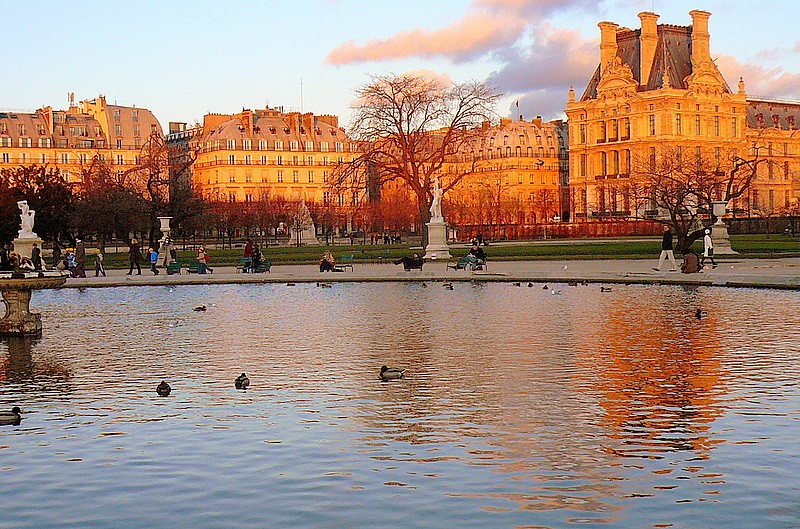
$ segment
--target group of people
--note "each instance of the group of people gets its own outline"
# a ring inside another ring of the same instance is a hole
[[[701,257],[697,252],[690,248],[684,250],[683,255],[683,262],[680,268],[681,272],[686,273],[697,273],[704,269],[706,258],[711,261],[712,268],[716,268],[717,264],[714,258],[714,251],[713,242],[711,238],[711,229],[704,229],[703,246],[703,253]],[[668,225],[663,226],[662,246],[657,267],[653,267],[653,270],[660,272],[665,260],[669,260],[672,266],[670,271],[678,271],[678,266],[675,260],[673,249],[673,236]]]
[[[243,252],[242,259],[250,259],[250,270],[254,272],[259,270],[261,264],[262,258],[262,254],[257,244],[253,243],[251,239],[247,239],[245,247]]]
[[[36,243],[34,243],[31,257],[24,256],[12,251],[8,244],[4,244],[0,250],[0,271],[14,271],[18,269],[29,271],[33,271],[46,269],[46,265],[41,255],[41,250]]]

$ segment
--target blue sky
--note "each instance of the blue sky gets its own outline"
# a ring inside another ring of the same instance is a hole
[[[151,109],[166,129],[168,121],[197,122],[208,112],[233,113],[245,108],[273,107],[340,116],[340,124],[348,126],[354,89],[367,83],[370,75],[426,71],[459,82],[475,79],[492,83],[506,95],[496,111],[510,117],[514,100],[520,102],[520,111],[527,119],[538,114],[547,119],[561,117],[570,84],[580,95],[599,60],[597,22],[607,20],[638,29],[640,10],[660,14],[659,24],[691,25],[691,9],[710,11],[711,52],[731,87],[743,76],[749,94],[800,101],[800,12],[792,0],[644,0],[411,0],[179,1],[41,1],[35,2],[3,2],[5,47],[0,57],[0,109],[33,110],[45,105],[66,108],[68,92],[74,92],[78,101],[104,94],[109,102]]]

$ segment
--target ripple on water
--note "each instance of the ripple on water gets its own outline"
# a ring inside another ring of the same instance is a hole
[[[20,402],[25,418],[20,427],[0,427],[0,471],[5,480],[0,527],[119,527],[140,527],[175,518],[186,526],[229,527],[231,520],[256,526],[460,527],[677,526],[791,527],[800,516],[798,490],[787,485],[800,470],[794,448],[800,425],[798,326],[792,325],[800,305],[794,293],[697,287],[618,286],[602,296],[597,288],[560,286],[562,295],[503,284],[422,289],[414,283],[342,284],[323,290],[310,285],[215,285],[42,291],[32,300],[46,322],[43,338],[0,340],[0,410]],[[383,383],[377,377],[382,363],[407,369],[404,380]],[[233,379],[244,370],[252,381],[247,391],[235,390]],[[170,397],[157,397],[155,387],[163,379],[173,387]],[[693,317],[698,307],[709,312],[702,321]],[[204,303],[206,313],[191,310]]]

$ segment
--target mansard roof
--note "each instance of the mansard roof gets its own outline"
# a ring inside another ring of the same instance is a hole
[[[630,67],[634,79],[638,84],[637,91],[642,92],[665,88],[688,89],[687,78],[694,72],[691,60],[692,50],[692,26],[683,26],[662,24],[657,26],[657,44],[648,79],[641,80],[641,29],[620,28],[616,33],[617,49],[616,56],[626,65]],[[582,96],[581,101],[598,98],[597,88],[601,78],[600,65],[598,65]],[[723,88],[724,92],[731,93],[726,83]]]
[[[747,118],[747,125],[752,128],[769,128],[773,127],[785,130],[797,130],[800,126],[800,102],[776,101],[752,99],[748,99]]]

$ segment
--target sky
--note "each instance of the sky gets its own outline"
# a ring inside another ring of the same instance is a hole
[[[743,77],[748,95],[800,101],[800,13],[794,0],[326,0],[189,0],[86,1],[40,0],[32,2],[2,1],[4,50],[0,57],[0,110],[32,111],[47,105],[66,109],[70,91],[78,101],[104,95],[109,103],[151,109],[166,130],[169,121],[199,123],[207,113],[235,113],[247,108],[281,107],[285,110],[339,115],[341,126],[348,127],[355,90],[369,83],[373,75],[418,73],[459,83],[484,80],[504,95],[496,111],[499,116],[553,119],[563,118],[569,86],[580,96],[599,62],[599,21],[609,21],[634,29],[641,27],[637,14],[647,10],[660,15],[659,24],[691,25],[690,10],[701,9],[710,12],[711,53],[731,88]]]

